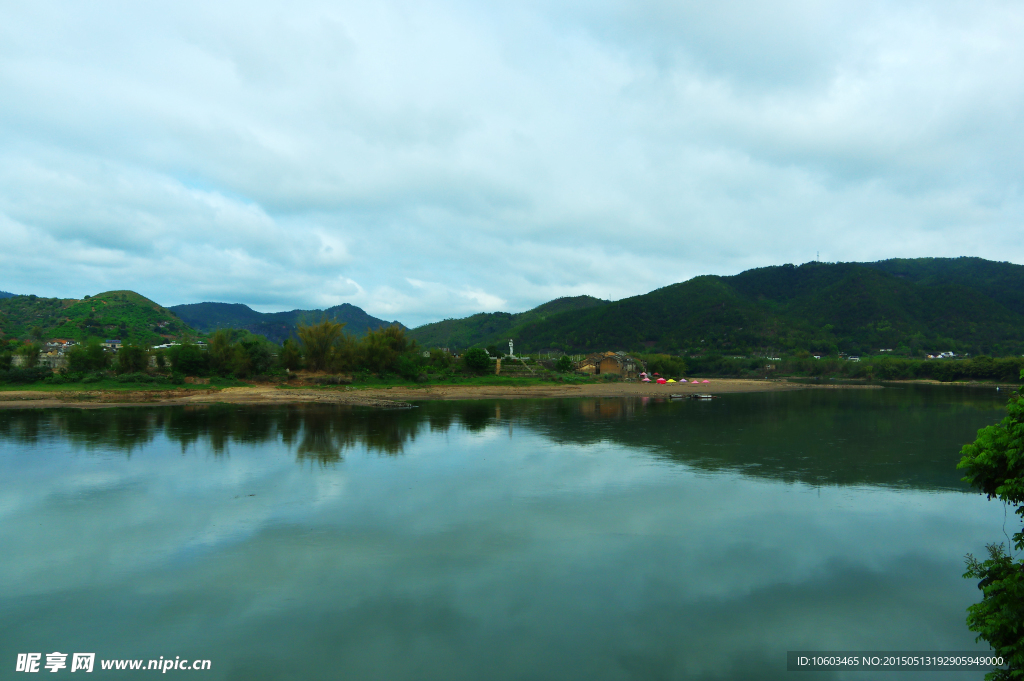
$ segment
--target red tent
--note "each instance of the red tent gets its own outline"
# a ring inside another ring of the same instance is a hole
[[[666,379],[662,378],[658,378],[656,382],[659,384],[665,384],[667,383]]]

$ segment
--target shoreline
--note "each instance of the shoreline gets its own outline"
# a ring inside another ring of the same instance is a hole
[[[708,384],[682,384],[599,383],[579,385],[488,386],[454,385],[397,386],[374,388],[306,388],[284,389],[273,386],[230,387],[217,390],[199,390],[193,389],[122,391],[0,391],[0,409],[49,408],[75,408],[88,409],[139,406],[175,406],[225,404],[255,405],[319,403],[381,408],[408,408],[416,401],[495,399],[538,399],[604,397],[668,397],[672,395],[749,393],[825,389],[883,389],[879,384],[801,384],[778,380],[714,379]]]

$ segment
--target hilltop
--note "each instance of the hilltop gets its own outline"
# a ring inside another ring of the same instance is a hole
[[[82,341],[91,338],[117,338],[124,342],[150,345],[196,335],[193,331],[169,310],[137,293],[130,291],[111,291],[79,299],[42,298],[34,295],[0,298],[0,335],[23,339],[36,338],[40,339],[63,338]]]
[[[285,312],[267,313],[258,312],[243,304],[234,303],[204,302],[203,303],[175,305],[168,308],[183,321],[197,330],[208,333],[221,328],[241,329],[265,336],[269,340],[279,343],[292,336],[298,324],[315,322],[324,317],[345,324],[345,332],[360,337],[370,330],[395,325],[406,328],[397,321],[388,322],[369,315],[362,309],[347,303],[324,310],[294,310]]]
[[[753,269],[733,276],[706,275],[626,299],[555,312],[541,318],[496,313],[442,322],[447,337],[485,345],[513,337],[519,346],[533,351],[551,349],[572,352],[613,349],[662,351],[677,354],[739,354],[793,351],[867,353],[887,348],[908,355],[937,349],[1003,355],[1024,353],[1024,266],[972,258],[892,259],[873,263],[810,263]],[[426,345],[432,325],[413,330],[410,335]],[[505,321],[504,325],[484,325],[487,320]]]

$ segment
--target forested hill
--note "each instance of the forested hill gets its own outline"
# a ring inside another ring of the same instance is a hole
[[[204,332],[210,332],[220,328],[242,329],[266,336],[269,340],[279,343],[292,336],[298,324],[318,322],[323,317],[346,324],[345,331],[360,337],[370,330],[393,325],[405,327],[396,321],[388,322],[369,315],[362,309],[347,303],[324,310],[297,310],[273,313],[260,313],[243,304],[205,302],[203,303],[177,305],[169,308],[185,322],[194,328]]]
[[[17,294],[13,294],[5,291],[0,291],[0,299],[9,298],[13,297]]]
[[[647,349],[682,354],[746,354],[790,351],[872,353],[884,348],[908,354],[951,350],[962,353],[1007,355],[1024,353],[1024,266],[972,258],[929,258],[868,263],[811,263],[753,269],[734,276],[702,276],[639,296],[582,309],[570,310],[517,324],[489,336],[482,333],[476,343],[485,344],[510,336],[517,340],[517,346],[531,350],[556,349],[568,352]],[[478,316],[449,321],[454,336],[463,322],[466,327],[478,326]]]
[[[492,343],[500,345],[506,343],[513,331],[527,324],[542,322],[557,315],[570,311],[588,309],[608,304],[607,301],[588,296],[559,298],[522,313],[497,312],[493,313],[481,313],[462,319],[449,319],[425,325],[412,330],[407,334],[425,347],[446,347],[454,349],[464,349],[478,344],[483,345]]]
[[[157,344],[194,336],[194,332],[169,311],[156,303],[132,291],[111,291],[79,299],[63,299],[21,295],[0,299],[0,337],[43,340],[62,338],[81,341],[91,338],[119,339],[127,343]]]

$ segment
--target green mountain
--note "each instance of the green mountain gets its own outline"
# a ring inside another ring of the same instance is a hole
[[[46,340],[56,338],[64,338],[82,341],[90,338],[119,339],[124,342],[150,345],[196,335],[189,327],[167,309],[132,291],[111,291],[80,299],[41,298],[34,295],[16,296],[0,299],[0,334],[9,338]]]
[[[0,299],[13,297],[17,294],[13,294],[5,291],[0,291]]]
[[[462,320],[445,320],[447,336],[483,344],[515,338],[518,346],[533,351],[551,349],[578,352],[601,350],[663,351],[681,354],[743,354],[791,351],[873,353],[883,348],[906,354],[951,350],[961,353],[1008,355],[1024,353],[1024,266],[972,258],[927,258],[866,263],[811,263],[753,269],[734,276],[702,276],[635,297],[547,315],[544,319],[517,319],[508,326],[492,329],[483,324],[487,315],[478,315]],[[422,327],[411,332],[418,338]]]
[[[525,325],[541,322],[566,312],[588,309],[608,304],[609,302],[588,296],[559,298],[522,313],[481,313],[462,319],[448,319],[418,327],[406,334],[424,347],[468,348],[475,345],[504,344],[514,331]]]
[[[243,304],[204,302],[205,303],[175,305],[169,308],[185,322],[194,328],[204,332],[211,332],[221,328],[242,329],[266,336],[269,340],[279,343],[292,336],[298,324],[315,322],[324,317],[346,324],[344,331],[359,336],[383,326],[397,325],[406,328],[397,321],[389,322],[370,316],[360,308],[347,303],[324,310],[294,310],[286,312],[262,313],[254,310]]]

